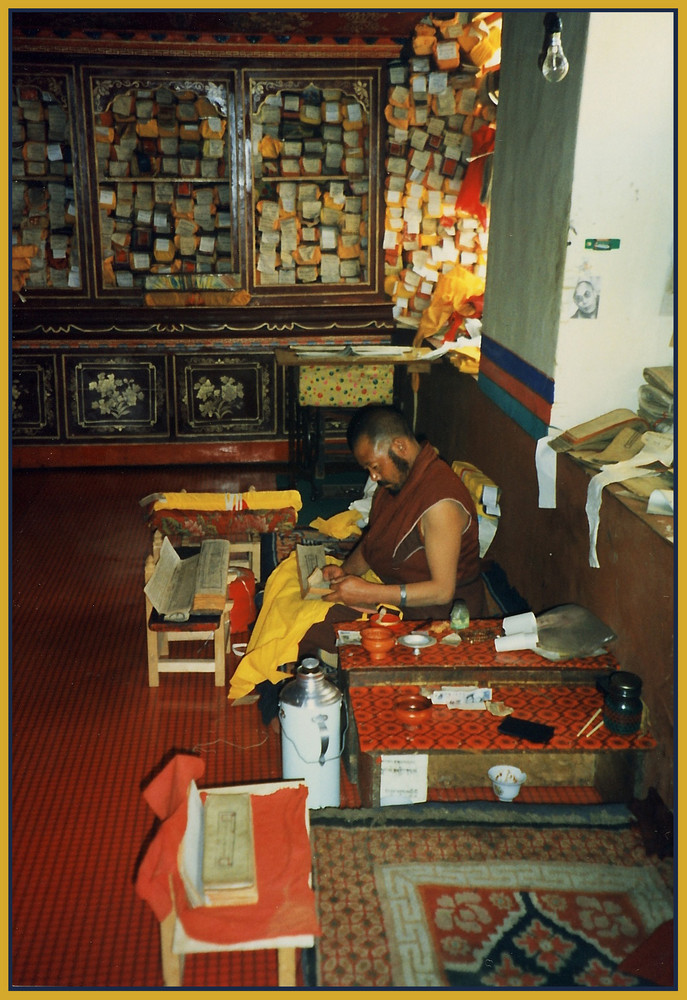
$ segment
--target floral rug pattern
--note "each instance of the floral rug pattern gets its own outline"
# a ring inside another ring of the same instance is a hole
[[[312,825],[314,876],[323,935],[318,939],[309,985],[321,988],[419,988],[530,989],[534,988],[625,989],[643,985],[643,981],[618,971],[620,962],[646,940],[654,929],[672,917],[672,859],[647,858],[639,833],[633,828],[472,825],[395,826],[390,818],[373,827],[319,825],[316,816]]]
[[[616,968],[657,926],[672,917],[672,904],[658,876],[651,868],[636,869],[629,880],[627,870],[609,865],[495,861],[488,863],[386,866],[376,870],[391,956],[394,986],[531,989],[552,988],[622,989],[639,985],[637,978],[620,973]]]

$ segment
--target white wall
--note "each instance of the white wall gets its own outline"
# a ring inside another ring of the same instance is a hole
[[[671,343],[673,332],[672,289],[674,122],[673,14],[652,12],[591,13],[574,162],[570,223],[555,366],[555,399],[551,425],[564,429],[620,406],[636,410],[645,367],[674,364]],[[571,319],[573,291],[579,276],[590,275],[599,280],[600,294],[598,317],[591,320]],[[619,250],[589,251],[584,245],[587,238],[618,238]],[[562,39],[565,48],[565,14]]]

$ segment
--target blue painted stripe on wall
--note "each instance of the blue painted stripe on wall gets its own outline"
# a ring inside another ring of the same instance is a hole
[[[482,334],[481,345],[481,352],[494,363],[516,378],[550,404],[554,402],[554,381],[509,350],[486,336]]]
[[[480,372],[478,376],[478,388],[504,412],[509,416],[529,435],[536,440],[548,435],[548,426],[518,401],[499,386]]]

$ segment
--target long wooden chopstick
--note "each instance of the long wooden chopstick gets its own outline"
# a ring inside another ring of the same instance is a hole
[[[582,727],[576,735],[577,738],[582,735],[585,730],[598,716],[602,710],[602,706],[596,710],[596,711],[588,720]],[[590,733],[586,735],[592,735]]]

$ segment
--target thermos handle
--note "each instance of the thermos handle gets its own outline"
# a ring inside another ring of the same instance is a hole
[[[321,752],[318,763],[324,767],[326,754],[329,746],[329,735],[327,731],[326,723],[328,717],[324,715],[319,715],[314,717],[314,720],[317,724],[320,730],[321,748]]]

